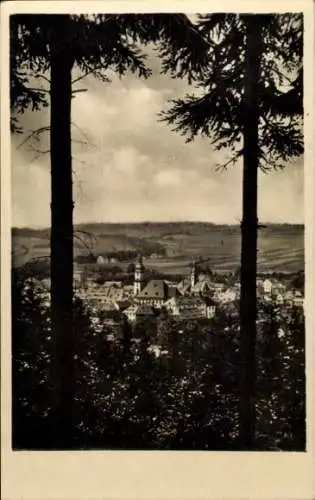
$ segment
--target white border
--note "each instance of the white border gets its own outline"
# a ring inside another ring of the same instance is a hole
[[[140,2],[128,1],[53,2],[48,1],[8,2],[1,6],[1,224],[1,408],[2,500],[27,499],[130,499],[206,499],[210,498],[267,499],[301,500],[315,498],[315,478],[314,441],[314,334],[315,272],[314,268],[315,216],[314,115],[314,8],[311,0],[289,1],[241,0],[153,2],[149,0]],[[8,20],[11,13],[25,12],[30,13],[77,12],[91,13],[100,12],[253,12],[304,12],[305,31],[305,218],[306,296],[306,329],[307,403],[308,453],[288,453],[138,452],[11,452],[10,447],[11,366],[10,361],[10,268],[11,264],[10,233],[11,219],[10,184],[9,82],[8,67],[9,41]]]

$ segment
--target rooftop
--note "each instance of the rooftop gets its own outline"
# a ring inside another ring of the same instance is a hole
[[[181,295],[179,291],[176,286],[172,286],[167,284],[164,280],[155,279],[150,281],[138,295],[138,298],[148,299],[165,300],[169,299],[169,298]]]

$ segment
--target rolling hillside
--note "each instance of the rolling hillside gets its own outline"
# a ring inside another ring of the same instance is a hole
[[[75,239],[75,255],[86,255],[91,251],[95,256],[121,250],[133,250],[139,252],[151,253],[152,257],[146,259],[146,266],[176,273],[187,272],[187,266],[192,259],[209,258],[209,266],[216,270],[234,271],[240,264],[240,230],[239,226],[219,225],[208,223],[190,222],[168,223],[149,223],[120,224],[98,223],[76,225],[77,230],[82,232],[84,242]],[[258,266],[260,271],[271,271],[294,272],[304,268],[304,227],[300,225],[285,225],[270,225],[260,230],[259,239]],[[33,258],[44,256],[49,256],[49,230],[40,230],[25,228],[12,228],[13,266],[19,266]]]

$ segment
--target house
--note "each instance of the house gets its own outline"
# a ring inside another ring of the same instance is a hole
[[[177,288],[182,295],[195,295],[193,296],[209,295],[212,293],[211,286],[209,280],[202,277],[196,281],[193,279],[186,278],[177,284]]]
[[[160,346],[158,345],[150,345],[148,348],[148,352],[154,354],[156,358],[160,357],[162,351]]]
[[[293,307],[295,300],[295,296],[294,294],[290,289],[283,294],[280,294],[283,296],[284,302],[283,302],[286,307]]]
[[[280,328],[279,328],[277,333],[278,337],[279,338],[283,338],[285,336],[285,332],[284,329]]]
[[[138,306],[135,304],[131,304],[129,307],[124,310],[124,313],[127,317],[128,321],[133,322],[136,320],[136,312],[137,314]]]
[[[263,285],[263,291],[265,295],[270,295],[272,291],[273,287],[273,284],[271,280],[267,279],[266,278],[263,282],[262,287]]]
[[[155,312],[153,307],[152,306],[144,305],[132,304],[127,308],[123,311],[129,321],[133,323],[140,319],[144,319],[148,317],[156,317]]]
[[[275,302],[279,305],[283,305],[285,301],[283,294],[279,293],[278,293],[275,298]]]
[[[103,298],[108,301],[120,301],[124,299],[124,292],[122,288],[117,288],[113,286],[114,287],[103,287],[101,288],[99,293],[102,294]]]
[[[105,264],[106,260],[104,256],[103,255],[99,255],[96,260],[96,263],[100,265]]]
[[[286,287],[285,284],[281,283],[277,281],[273,286],[273,290],[278,293],[283,293],[286,291]]]
[[[96,259],[96,263],[100,265],[117,263],[117,258],[114,257],[109,255],[103,254],[99,254]]]
[[[190,289],[190,293],[195,296],[199,295],[199,296],[203,295],[203,296],[212,294],[211,293],[211,290],[209,284],[206,280],[200,280]]]
[[[205,301],[206,307],[206,317],[207,319],[211,319],[215,316],[216,310],[216,304],[214,300],[212,298],[208,297],[204,297],[203,300]]]
[[[133,296],[134,294],[134,285],[125,285],[121,288],[123,289],[123,294],[125,298],[128,298]]]
[[[150,256],[151,259],[159,259],[161,256],[157,253],[152,253]]]
[[[200,297],[188,296],[180,296],[176,297],[173,297],[167,301],[164,306],[166,310],[170,315],[184,319],[202,318],[206,318],[210,319],[214,316],[215,312],[215,306],[214,302],[210,299],[204,299]]]
[[[153,307],[149,305],[147,305],[141,304],[143,305],[139,305],[136,312],[136,320],[148,318],[149,317],[154,318],[157,316]]]
[[[304,307],[304,298],[301,296],[295,296],[293,300],[293,302],[295,306]]]
[[[233,301],[237,300],[238,296],[239,295],[237,291],[230,288],[226,288],[228,289],[218,292],[217,292],[216,296],[217,300],[223,303],[233,302]]]
[[[212,282],[213,283],[209,283],[209,287],[213,294],[218,294],[222,292],[226,287],[224,283]]]
[[[122,286],[122,282],[120,281],[105,281],[104,286],[107,287],[112,287],[121,288]]]
[[[41,283],[44,289],[46,290],[50,290],[51,286],[51,279],[49,278],[43,278],[41,281]]]

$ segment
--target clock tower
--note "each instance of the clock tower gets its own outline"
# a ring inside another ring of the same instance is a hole
[[[134,294],[135,296],[139,294],[143,288],[144,271],[145,269],[143,263],[143,261],[142,256],[139,256],[135,264],[134,286]]]
[[[190,278],[191,284],[190,282],[191,288],[195,288],[194,287],[196,283],[196,274],[197,270],[196,267],[196,263],[194,260],[191,266],[191,280]]]

